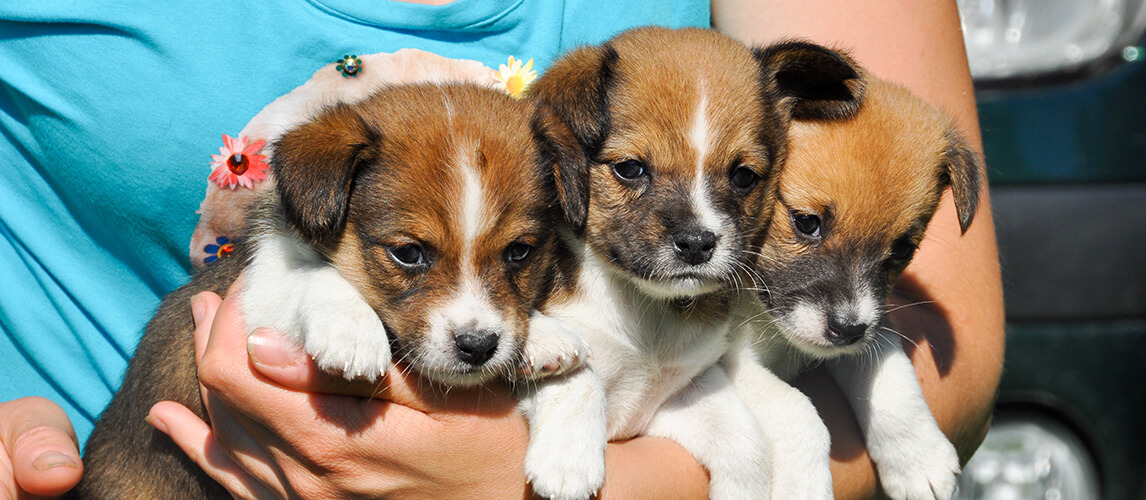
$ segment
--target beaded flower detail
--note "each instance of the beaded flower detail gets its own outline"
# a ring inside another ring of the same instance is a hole
[[[213,244],[209,244],[204,247],[204,251],[208,254],[203,260],[205,264],[210,264],[222,259],[230,257],[234,249],[234,244],[225,236],[218,236]]]
[[[335,69],[341,72],[344,77],[355,77],[362,71],[362,60],[355,55],[345,55],[343,58],[338,60],[337,65]]]
[[[533,65],[533,58],[524,63],[520,60],[516,59],[512,56],[509,56],[508,63],[499,65],[499,69],[495,72],[494,77],[503,84],[506,92],[511,96],[515,98],[519,98],[523,96],[531,83],[536,79],[538,75],[536,71],[532,69]]]
[[[234,189],[238,186],[252,188],[256,182],[266,179],[266,171],[268,167],[265,155],[257,154],[263,147],[267,141],[261,140],[248,144],[249,137],[241,136],[237,139],[223,134],[224,146],[220,147],[220,154],[211,156],[213,170],[208,179],[216,182],[220,188],[229,188]]]

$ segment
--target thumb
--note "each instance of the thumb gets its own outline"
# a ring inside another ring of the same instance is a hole
[[[61,407],[49,400],[37,397],[27,397],[0,404],[0,439],[11,462],[12,472],[18,489],[31,495],[44,496],[61,495],[79,483],[82,472],[82,466],[76,436],[70,421]]]

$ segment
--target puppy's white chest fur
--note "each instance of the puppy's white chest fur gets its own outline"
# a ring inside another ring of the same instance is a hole
[[[725,303],[719,299],[701,299],[691,304],[675,304],[670,300],[650,298],[623,277],[610,270],[607,264],[588,250],[581,252],[584,260],[577,281],[578,289],[574,299],[551,305],[547,314],[569,324],[584,335],[593,352],[590,363],[602,379],[606,390],[608,431],[610,439],[627,438],[642,434],[661,405],[707,368],[715,364],[729,349],[729,320],[725,310],[713,311],[715,305],[725,308]]]

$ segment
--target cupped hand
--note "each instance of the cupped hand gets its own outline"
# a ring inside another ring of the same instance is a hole
[[[64,494],[79,482],[82,470],[76,435],[70,422],[62,408],[52,401],[37,397],[27,397],[0,403],[0,473],[0,500],[56,496]]]
[[[196,320],[195,338],[203,398],[211,418],[210,427],[178,403],[162,402],[153,407],[149,419],[156,427],[165,432],[209,474],[239,498],[329,498],[355,496],[399,498],[521,498],[527,495],[522,466],[528,430],[507,387],[444,390],[408,373],[392,370],[384,380],[373,384],[353,383],[320,372],[306,355],[274,331],[258,330],[248,338],[235,293],[224,300],[208,292],[195,297],[192,307]]]

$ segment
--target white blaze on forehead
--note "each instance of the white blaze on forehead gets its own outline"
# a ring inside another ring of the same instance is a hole
[[[714,132],[710,126],[707,107],[709,101],[702,81],[699,86],[699,96],[690,126],[689,140],[696,154],[696,161],[694,179],[691,195],[693,210],[697,218],[698,223],[706,229],[718,234],[721,226],[721,218],[712,204],[709,194],[705,173],[705,165],[714,140]]]
[[[477,162],[479,141],[471,139],[461,139],[454,137],[455,146],[452,160],[460,192],[452,205],[453,210],[450,231],[461,236],[460,275],[452,298],[435,312],[432,330],[446,336],[455,328],[466,325],[478,328],[501,328],[501,316],[493,305],[482,282],[476,262],[477,240],[490,229],[492,223],[486,194]]]
[[[461,235],[462,241],[461,268],[464,276],[474,274],[473,263],[473,256],[478,238],[488,230],[491,220],[480,172],[475,164],[477,148],[472,146],[477,141],[458,141],[453,160],[459,176],[458,183],[461,189],[460,197],[452,205],[455,212],[452,216],[453,224],[450,229]]]
[[[458,219],[462,224],[461,229],[463,236],[464,246],[467,250],[472,249],[474,243],[479,236],[485,232],[489,223],[489,219],[486,209],[486,203],[480,175],[470,164],[462,167],[463,185],[462,201],[459,206],[460,212]]]

